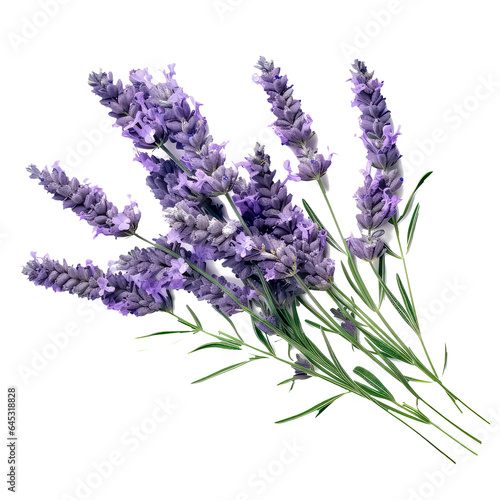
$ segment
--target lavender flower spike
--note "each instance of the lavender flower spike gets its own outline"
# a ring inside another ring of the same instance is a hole
[[[290,172],[289,179],[297,181],[301,180],[306,181],[316,180],[322,177],[327,171],[331,164],[332,153],[326,158],[317,152],[317,136],[311,129],[312,120],[310,116],[305,114],[301,107],[301,101],[293,97],[293,86],[288,85],[287,75],[280,75],[280,68],[275,68],[273,61],[268,61],[261,56],[255,67],[261,71],[261,76],[254,75],[254,81],[262,86],[268,95],[268,101],[272,106],[272,111],[277,118],[272,126],[276,133],[281,139],[283,145],[288,145],[300,162],[297,175]]]
[[[41,172],[35,165],[30,165],[27,169],[30,174],[30,178],[38,179],[40,184],[52,195],[54,200],[63,201],[63,208],[69,208],[94,228],[96,235],[101,234],[123,237],[133,235],[137,228],[141,216],[136,203],[132,202],[121,212],[108,200],[101,188],[80,183],[76,178],[69,179],[57,162],[53,165],[51,173],[46,166]]]
[[[61,263],[46,256],[42,258],[37,258],[35,253],[32,253],[33,259],[26,264],[22,271],[36,285],[52,288],[56,292],[67,292],[91,300],[101,299],[108,309],[116,310],[125,315],[130,314],[141,316],[160,310],[171,311],[173,306],[169,292],[165,290],[157,299],[143,290],[139,288],[122,274],[118,273],[105,272],[88,260],[85,266],[79,265],[75,267],[68,265],[65,260]]]
[[[401,156],[396,145],[399,129],[395,132],[391,122],[391,114],[387,107],[385,100],[380,91],[383,83],[373,78],[373,72],[369,73],[365,64],[359,60],[355,60],[351,72],[352,76],[350,80],[354,85],[352,90],[356,94],[351,106],[357,106],[362,113],[360,120],[360,125],[363,131],[361,138],[367,151],[367,158],[375,168],[388,170],[395,165]]]

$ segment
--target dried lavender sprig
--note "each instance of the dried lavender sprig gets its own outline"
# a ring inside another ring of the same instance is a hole
[[[41,171],[34,165],[30,165],[27,169],[32,179],[38,179],[40,184],[51,194],[54,199],[63,203],[63,208],[69,208],[94,228],[96,235],[100,234],[124,237],[134,234],[139,222],[141,215],[135,202],[128,205],[121,212],[109,201],[101,188],[82,183],[74,177],[70,179],[56,161],[51,171],[46,167]]]
[[[293,98],[293,86],[288,84],[288,75],[280,75],[280,68],[275,67],[273,61],[267,61],[262,55],[255,67],[261,71],[261,75],[254,75],[254,81],[262,86],[268,96],[268,101],[272,106],[272,111],[277,119],[272,125],[275,132],[281,139],[283,145],[287,145],[299,160],[298,173],[294,175],[288,162],[286,166],[290,179],[307,181],[316,180],[325,175],[331,164],[332,153],[326,158],[317,151],[317,136],[311,129],[312,120],[310,116],[304,113],[301,107],[301,101]]]
[[[168,290],[162,291],[155,297],[138,287],[121,273],[105,272],[88,260],[85,266],[79,264],[75,267],[67,264],[65,259],[61,264],[58,260],[53,260],[47,255],[41,258],[32,253],[33,259],[26,264],[22,271],[35,285],[53,289],[56,292],[67,292],[91,300],[100,299],[110,309],[120,311],[123,315],[132,314],[139,317],[158,311],[171,311],[173,306],[172,300]]]

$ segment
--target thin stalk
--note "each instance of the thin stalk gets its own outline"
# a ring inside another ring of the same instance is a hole
[[[404,348],[405,348],[402,352],[399,345],[376,323],[356,304],[352,301],[339,289],[334,285],[333,287],[343,298],[349,305],[352,312],[356,314],[366,321],[371,327],[374,334],[379,334],[378,337],[382,336],[384,340],[390,344],[392,348],[393,348],[400,352],[410,355],[405,345]],[[327,293],[338,306],[337,300],[330,289]]]
[[[189,175],[192,175],[193,172],[180,160],[163,144],[160,144],[156,143],[157,148],[158,147],[166,153],[172,161],[174,161],[179,168],[184,172]]]
[[[417,330],[416,332],[430,365],[436,377],[439,378],[426,347],[421,334],[420,329],[416,315],[416,309],[411,286],[406,261],[401,242],[398,224],[396,218],[393,218],[395,231],[403,263],[404,269],[412,306],[415,313],[416,324]]]
[[[227,194],[226,192],[225,197],[230,206],[240,222],[244,230],[247,235],[251,236],[252,233],[250,231],[248,227],[244,221],[238,209],[234,203],[234,202],[228,192]]]
[[[325,200],[327,204],[333,220],[336,226],[340,236],[343,242],[349,257],[349,251],[341,230],[327,195],[323,182],[318,178],[318,184]],[[375,311],[377,315],[381,320],[403,349],[407,350],[407,347],[394,330],[389,324],[378,308],[375,307]],[[423,348],[427,358],[433,371],[435,376],[439,378],[435,369],[425,346],[423,340],[420,335],[418,335]],[[356,269],[356,273],[362,282],[363,281],[359,272]],[[370,262],[370,264],[375,273],[377,274],[373,266],[373,263]],[[403,261],[404,257],[402,253]],[[406,263],[405,265],[405,271],[406,269]],[[413,297],[412,300],[412,305],[413,303]],[[371,300],[371,294],[370,297]]]
[[[418,334],[416,335],[419,339],[427,359],[435,376],[439,381],[439,377],[435,369],[431,359],[424,342],[420,333],[417,324],[417,329],[413,331]],[[376,308],[375,312],[393,335],[401,344],[405,344],[403,342],[392,328],[388,323],[385,318],[382,314],[379,308]],[[378,280],[380,278],[372,262],[369,263]]]
[[[412,430],[427,442],[439,452],[443,455],[449,460],[453,463],[456,464],[456,462],[444,452],[439,448],[435,445],[428,439],[419,432],[409,424],[400,418],[396,415],[392,413],[388,410],[386,410],[387,412],[388,413]]]
[[[329,209],[331,215],[344,246],[348,256],[349,252],[346,241],[344,238],[338,222],[334,213],[334,212],[327,195],[326,190],[322,181],[320,177],[317,181],[321,191]]]
[[[324,376],[319,373],[296,364],[290,361],[281,358],[267,351],[262,350],[258,348],[247,343],[240,338],[236,338],[231,335],[221,332],[222,336],[209,332],[202,328],[198,330],[200,332],[219,340],[225,337],[229,338],[240,345],[244,346],[268,357],[274,358],[276,360],[286,364],[318,378],[320,378],[334,384],[334,385],[338,385],[336,381],[329,377]],[[182,322],[187,322],[185,319],[172,312],[168,312]],[[340,387],[346,389],[348,387]]]
[[[456,428],[473,440],[480,444],[483,443],[479,439],[469,433],[457,425],[442,414],[432,406],[426,401],[424,399],[420,398],[421,401],[432,410],[441,417]]]
[[[317,356],[310,352],[304,347],[282,333],[279,329],[256,314],[249,308],[243,305],[233,293],[228,288],[223,286],[216,280],[187,259],[184,261],[192,268],[217,286],[237,303],[241,309],[268,326],[291,345],[298,349],[303,354],[316,366],[326,374],[326,376],[279,358],[283,362],[314,376],[322,378],[340,387],[368,398],[379,406],[381,406],[381,404],[368,395],[352,380],[353,386],[346,385],[335,373],[336,367],[333,373],[323,366],[324,362],[318,364]],[[149,244],[171,255],[176,258],[182,258],[177,253],[160,245],[156,244],[137,234],[135,236]],[[275,357],[275,355],[259,349],[260,352],[268,357]],[[444,453],[419,433],[427,441],[440,452]],[[321,305],[321,309],[329,316]],[[404,422],[406,425],[414,430],[411,426]],[[301,282],[300,277],[296,276]],[[312,299],[317,302],[315,298]]]
[[[339,234],[344,244],[348,257],[350,257],[350,253],[345,239],[344,238],[341,230],[329,200],[323,183],[320,178],[318,180],[318,184],[325,200],[327,204],[331,215],[337,228]],[[374,310],[379,317],[404,350],[407,350],[407,347],[404,343],[396,333],[390,326],[376,306]],[[363,282],[360,274],[358,270],[354,267],[357,277]],[[373,300],[368,291],[369,298],[373,303]],[[369,264],[373,267],[372,263]]]
[[[388,366],[387,366],[361,344],[354,339],[346,337],[351,343],[357,347],[381,368],[397,380],[399,379]],[[335,321],[329,315],[313,295],[307,288],[299,276],[295,276],[300,285],[318,308],[325,314],[326,314],[330,322],[330,326],[332,326],[343,330],[341,326],[337,325]],[[481,442],[470,434],[454,423],[436,410],[426,402],[417,394],[418,399],[422,400],[423,402],[443,418],[459,430],[476,441]],[[321,317],[310,305],[308,308],[316,317],[320,318]],[[345,336],[349,336],[349,335],[344,329]],[[306,304],[303,300],[302,304]]]
[[[183,260],[194,270],[203,276],[209,281],[217,286],[237,304],[241,310],[249,314],[252,318],[256,319],[264,324],[274,331],[281,338],[297,349],[304,355],[309,358],[316,358],[315,354],[310,352],[303,346],[296,342],[291,338],[285,335],[274,325],[258,315],[251,309],[243,305],[235,295],[226,287],[222,285],[215,279],[197,266],[188,259]],[[176,258],[181,258],[181,256],[169,249],[150,241],[136,233],[135,236],[153,246]],[[335,377],[336,375],[323,366],[320,361],[316,360],[316,363],[320,369],[329,375]]]

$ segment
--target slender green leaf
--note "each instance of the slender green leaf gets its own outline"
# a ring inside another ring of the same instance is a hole
[[[210,348],[215,348],[233,350],[241,350],[241,347],[236,345],[232,343],[220,342],[214,342],[210,343],[204,344],[198,347],[191,351],[189,352],[192,353],[205,349]]]
[[[308,319],[305,319],[305,322],[314,327],[318,329],[322,328],[321,327],[320,325]]]
[[[371,342],[387,356],[394,359],[408,363],[409,361],[405,354],[401,352],[398,348],[391,346],[374,336],[368,332],[365,332],[365,335],[368,341]]]
[[[428,381],[414,378],[413,377],[405,376],[406,380],[409,382],[427,383],[432,383],[432,381]]]
[[[177,320],[182,324],[189,327],[194,330],[198,329],[197,328],[197,326],[193,324],[182,318],[177,317]]]
[[[369,293],[360,275],[353,257],[350,253],[348,259],[348,264],[351,271],[353,277],[357,284],[359,289],[363,294],[368,303],[373,304]]]
[[[412,193],[406,205],[402,215],[397,219],[397,223],[404,219],[407,215],[412,206],[415,195],[417,191],[420,187],[425,181],[433,172],[431,171],[429,172],[428,172],[421,178],[416,187]]]
[[[311,413],[318,411],[318,415],[334,402],[336,400],[348,393],[343,393],[328,399],[312,407],[305,411],[295,415],[275,422],[277,424],[288,422],[302,417]]]
[[[246,364],[257,359],[261,359],[264,357],[258,356],[255,357],[250,359],[246,361],[234,364],[222,369],[215,372],[209,375],[197,380],[191,383],[194,384],[199,383],[210,379],[220,375],[228,372]]]
[[[385,283],[382,282],[379,277],[379,281],[384,288],[386,293],[389,300],[396,310],[407,324],[416,332],[416,327],[412,319],[408,314],[403,306],[392,293]]]
[[[413,308],[412,304],[407,293],[400,277],[399,274],[396,274],[397,283],[406,309],[409,315],[413,320],[416,326],[417,324],[418,326],[418,322],[416,313]]]
[[[446,343],[445,345],[445,354],[443,370],[442,374],[444,375],[444,373],[447,367],[448,359],[448,353]]]
[[[322,414],[332,403],[331,403],[324,405],[317,413],[315,416],[315,418],[316,418]]]
[[[385,398],[395,402],[393,395],[390,392],[380,380],[372,373],[368,370],[360,366],[354,368],[353,372],[362,378],[374,388],[376,389],[376,391],[385,396]]]
[[[302,199],[303,204],[306,211],[309,216],[313,222],[317,224],[319,229],[326,229],[316,214],[312,209],[305,199]],[[327,242],[333,247],[337,250],[345,254],[345,251],[330,234],[327,230]]]
[[[292,303],[292,309],[293,317],[296,327],[297,325],[300,329],[301,325],[300,318],[297,309],[297,303],[298,302],[294,301]]]
[[[255,325],[254,321],[252,321],[253,329],[254,327],[254,332],[256,336],[263,345],[267,348],[270,353],[274,355],[276,353],[275,352],[271,343],[269,340],[267,335]]]
[[[331,357],[332,357],[332,360],[336,359],[334,352],[328,339],[322,327],[320,327],[322,335],[324,339],[326,345]]]
[[[290,387],[289,392],[294,388],[295,382],[295,377],[292,377],[283,381],[276,385],[279,386],[283,385],[287,383],[291,383]]]
[[[407,239],[407,254],[409,250],[412,243],[419,214],[420,205],[418,202],[417,204],[414,211],[408,228]]]
[[[400,259],[402,259],[402,257],[393,251],[386,243],[385,246],[386,251],[385,253],[393,257]]]
[[[236,335],[239,336],[239,334],[236,327],[230,317],[218,310],[217,311],[221,316],[225,318],[225,319],[231,326]]]
[[[425,420],[422,420],[422,419],[415,416],[410,413],[405,412],[396,408],[394,408],[381,402],[380,403],[381,406],[388,410],[404,416],[413,420],[415,420],[422,423],[429,423]]]
[[[371,301],[370,300],[356,285],[353,281],[348,272],[343,262],[341,262],[342,269],[347,280],[352,288],[365,304],[371,309],[372,309]]]
[[[378,273],[384,283],[386,280],[386,275],[385,256],[383,253],[378,260],[379,267],[378,265]],[[379,305],[378,307],[380,308],[384,299],[385,295],[385,291],[381,284],[379,282]]]
[[[405,387],[415,398],[420,399],[419,396],[412,387],[411,387],[406,378],[396,365],[387,357],[382,354],[381,356],[392,372],[392,375],[404,385]]]
[[[352,280],[343,262],[341,260],[341,266],[345,276],[348,281],[350,285],[356,293],[358,295],[361,297],[361,293],[356,286]]]
[[[417,416],[421,418],[423,423],[429,424],[431,421],[428,417],[419,410],[412,407],[406,404],[403,404],[404,408],[408,411]]]
[[[294,377],[290,377],[292,378],[289,378],[277,384],[277,386],[279,386],[283,385],[287,383],[293,382],[295,380]]]
[[[150,334],[138,337],[136,337],[136,339],[140,339],[154,336],[161,335],[171,334],[182,333],[195,333],[191,330],[187,331],[182,331],[176,330],[174,331],[163,331]]]
[[[357,386],[361,388],[364,392],[368,393],[371,396],[384,399],[390,401],[394,401],[388,395],[379,391],[371,386],[364,384],[360,382],[356,382]]]
[[[203,328],[200,321],[194,312],[190,307],[190,306],[186,304],[186,306],[196,323],[196,324],[201,331]]]

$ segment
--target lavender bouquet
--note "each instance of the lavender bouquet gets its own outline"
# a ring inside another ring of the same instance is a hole
[[[141,215],[134,201],[120,211],[100,188],[67,176],[58,163],[40,170],[32,164],[27,171],[57,200],[95,228],[95,234],[138,238],[142,243],[103,269],[90,261],[75,266],[33,253],[22,272],[36,285],[102,302],[110,309],[137,316],[164,311],[183,326],[150,335],[204,333],[212,339],[194,350],[221,349],[249,352],[248,359],[219,370],[193,383],[202,382],[254,361],[270,358],[290,366],[290,377],[280,383],[293,387],[296,381],[317,377],[341,391],[303,412],[278,421],[282,423],[313,413],[321,414],[336,400],[349,394],[365,398],[421,436],[445,456],[454,461],[414,427],[433,426],[474,454],[473,450],[435,423],[418,404],[476,443],[480,441],[440,412],[419,394],[417,387],[424,382],[437,384],[457,407],[474,411],[444,385],[428,353],[421,334],[405,258],[414,237],[420,205],[413,206],[417,191],[431,172],[421,178],[399,214],[399,190],[403,183],[397,144],[398,135],[381,91],[382,85],[360,60],[354,62],[350,80],[355,97],[352,104],[360,110],[361,139],[367,153],[362,185],[356,192],[358,235],[343,236],[323,181],[332,162],[332,154],[320,154],[311,118],[302,109],[287,78],[272,62],[260,57],[254,81],[264,88],[276,120],[271,126],[295,158],[284,165],[288,175],[284,181],[279,180],[263,145],[257,143],[252,154],[239,163],[227,163],[223,144],[214,143],[199,103],[185,93],[176,80],[173,64],[164,74],[164,81],[156,83],[146,69],[130,71],[130,85],[114,80],[111,72],[90,73],[89,85],[136,149],[136,159],[147,171],[146,183],[160,203],[170,229],[151,241],[137,233]],[[188,319],[174,311],[173,291],[183,289],[210,303],[221,316],[221,327],[210,332],[190,307]],[[293,202],[288,183],[314,181],[326,201],[335,231],[329,231],[306,201],[302,200],[305,211]],[[383,306],[393,308],[420,340],[423,358],[405,343],[381,310]],[[332,338],[337,336],[361,354],[367,365],[345,370],[332,346]],[[256,338],[243,338],[230,317],[245,314]],[[400,403],[379,376],[398,383],[415,404]],[[387,278],[386,258],[402,260],[404,277]],[[370,292],[360,272],[372,272],[379,288],[377,296]],[[383,238],[388,228],[396,235],[397,251],[391,250]],[[421,379],[405,375],[406,368],[420,371]],[[213,274],[214,261],[223,267],[225,275]],[[334,276],[341,272],[346,284],[342,290]],[[400,225],[407,222],[406,241],[402,241]]]

